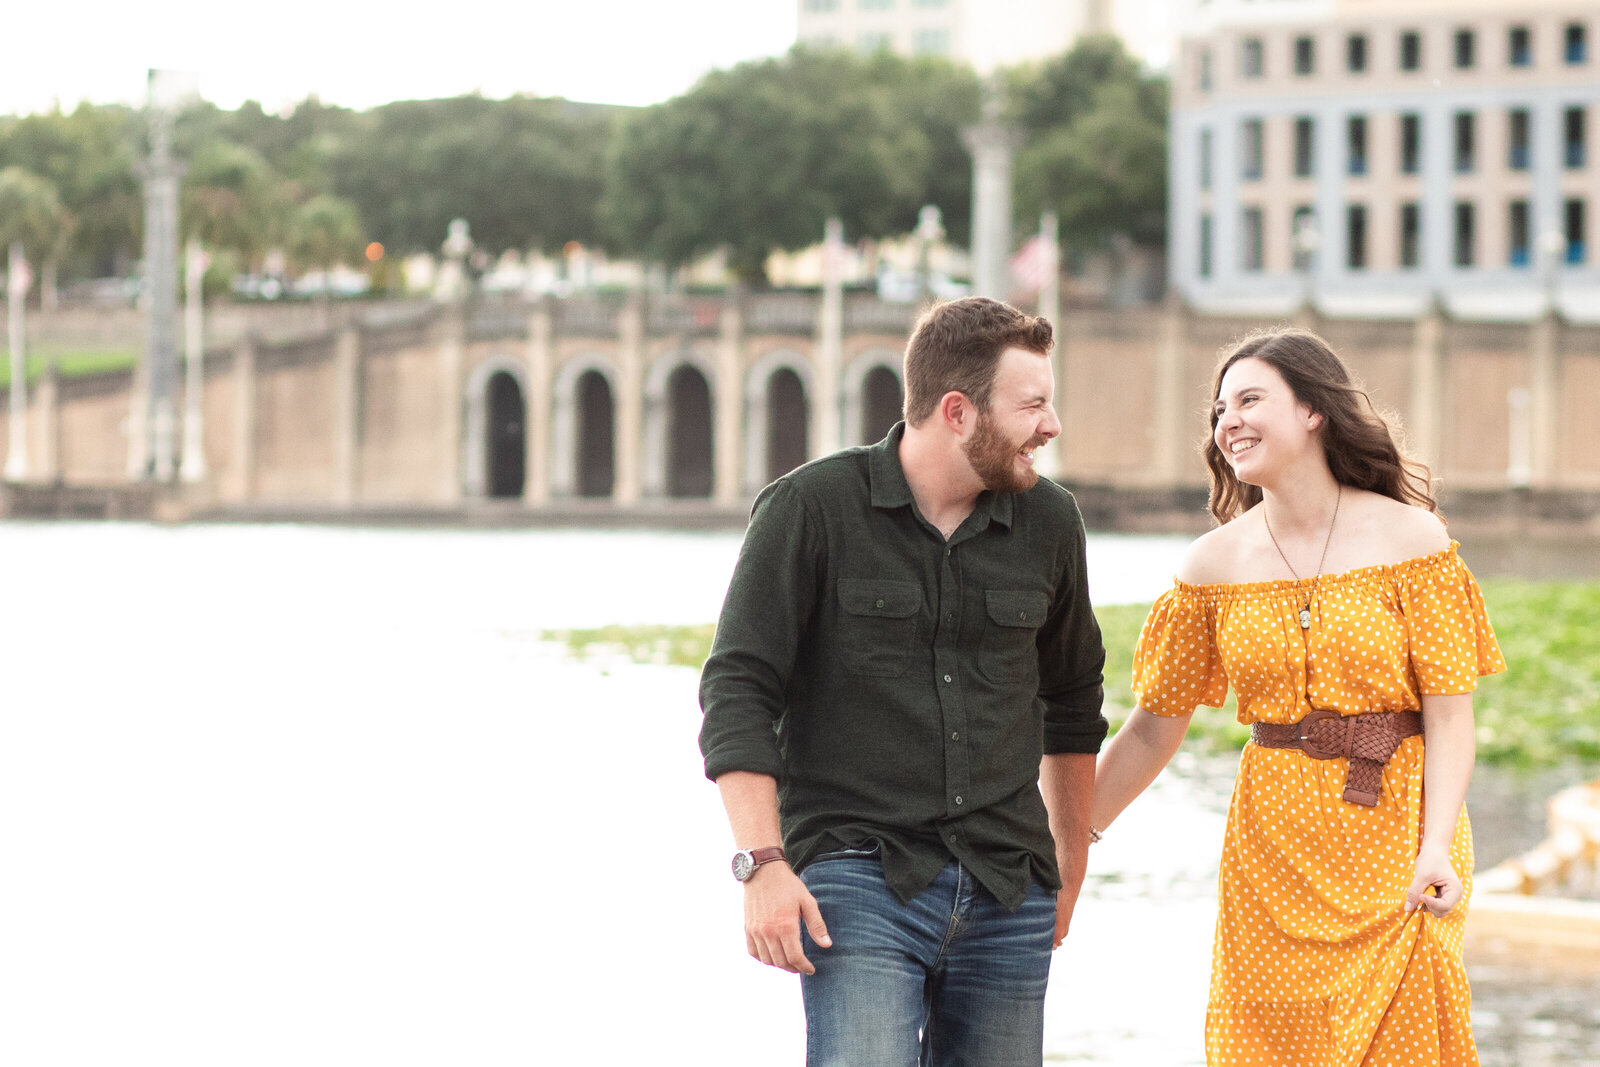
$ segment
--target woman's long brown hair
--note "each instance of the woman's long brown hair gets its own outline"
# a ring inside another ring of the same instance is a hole
[[[1240,481],[1213,438],[1218,419],[1215,403],[1225,374],[1237,361],[1251,357],[1270,365],[1281,375],[1296,399],[1323,417],[1319,435],[1332,475],[1341,484],[1364,489],[1438,513],[1437,503],[1431,492],[1431,473],[1426,465],[1404,453],[1395,416],[1380,413],[1328,344],[1315,334],[1300,329],[1286,328],[1259,332],[1246,337],[1219,363],[1214,377],[1208,436],[1202,448],[1210,479],[1210,511],[1221,525],[1238,517],[1262,499],[1262,489]]]

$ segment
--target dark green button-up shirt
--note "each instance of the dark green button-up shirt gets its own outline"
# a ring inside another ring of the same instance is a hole
[[[898,458],[903,423],[878,445],[847,450],[797,469],[766,488],[757,500],[701,680],[702,746],[707,777],[748,770],[777,778],[783,843],[796,871],[829,852],[876,847],[889,883],[904,901],[916,896],[954,856],[1005,906],[1018,907],[1031,880],[1056,890],[1061,885],[1037,774],[1044,753],[1097,753],[1108,726],[1101,713],[1104,650],[1087,591],[1084,528],[1072,495],[1045,478],[1024,494],[982,493],[973,512],[947,541],[918,511]]]

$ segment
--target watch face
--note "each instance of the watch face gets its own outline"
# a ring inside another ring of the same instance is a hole
[[[733,876],[741,882],[749,879],[755,869],[753,858],[748,851],[740,851],[735,853],[732,863]]]

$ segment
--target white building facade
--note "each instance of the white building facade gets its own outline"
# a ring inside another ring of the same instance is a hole
[[[1169,267],[1172,286],[1198,308],[1276,311],[1310,300],[1337,313],[1411,314],[1436,297],[1450,310],[1494,317],[1535,315],[1553,303],[1571,317],[1600,318],[1600,7],[1582,0],[1260,0],[1206,5],[1176,50],[1170,135]]]

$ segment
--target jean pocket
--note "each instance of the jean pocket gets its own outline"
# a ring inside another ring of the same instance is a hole
[[[877,858],[881,851],[881,842],[873,838],[859,847],[834,850],[822,853],[813,858],[812,863],[829,860],[842,859],[870,859]]]

